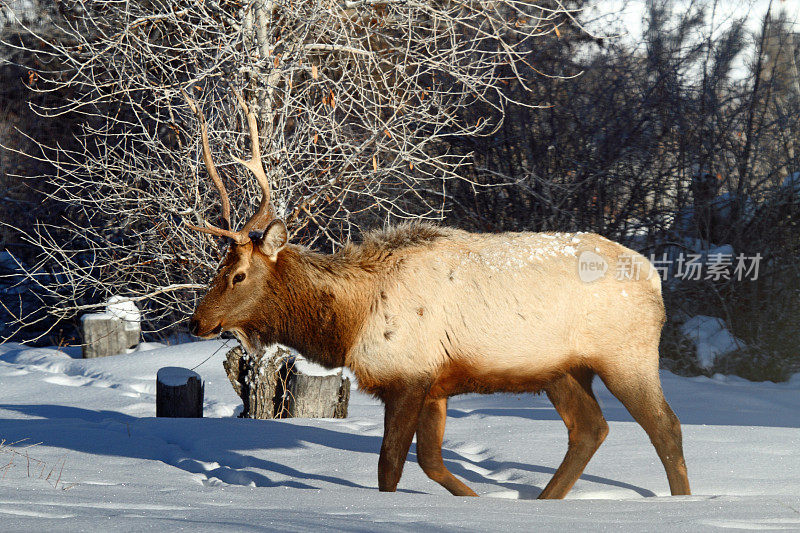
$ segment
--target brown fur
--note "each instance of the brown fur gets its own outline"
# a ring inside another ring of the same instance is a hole
[[[445,398],[456,395],[469,393],[490,394],[499,392],[510,393],[541,392],[550,382],[566,373],[567,368],[555,368],[536,373],[527,374],[523,373],[513,374],[504,373],[496,370],[463,365],[457,362],[452,362],[444,367],[433,383],[428,394],[430,398]]]
[[[368,234],[361,245],[350,244],[337,254],[323,255],[290,244],[276,249],[254,242],[232,246],[217,276],[193,318],[193,329],[205,337],[227,330],[235,332],[249,351],[277,342],[293,347],[310,359],[328,367],[347,366],[356,374],[361,389],[380,397],[386,406],[385,431],[379,464],[379,489],[395,491],[413,435],[417,433],[419,462],[426,474],[455,494],[475,495],[445,469],[441,456],[447,397],[460,393],[546,392],[569,429],[569,448],[562,464],[541,497],[563,497],[576,481],[608,430],[590,388],[597,373],[649,434],[665,466],[673,495],[690,493],[681,446],[680,425],[663,398],[658,375],[658,344],[664,313],[658,277],[646,259],[620,245],[593,234],[513,234],[481,235],[424,225],[411,225]],[[640,280],[616,281],[612,272],[596,282],[579,281],[576,255],[587,250],[603,256],[613,270],[615,263],[628,254],[641,260]],[[242,282],[232,283],[240,272],[246,276]]]

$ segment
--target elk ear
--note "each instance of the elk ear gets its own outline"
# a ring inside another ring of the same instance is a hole
[[[274,261],[277,257],[277,254],[286,246],[288,239],[288,232],[285,223],[279,219],[274,219],[267,227],[264,231],[262,236],[257,245],[262,252]]]

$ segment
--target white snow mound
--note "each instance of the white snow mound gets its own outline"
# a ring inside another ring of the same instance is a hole
[[[681,327],[682,334],[692,340],[696,348],[696,353],[699,364],[704,368],[708,369],[712,367],[717,357],[730,353],[745,346],[744,342],[731,334],[727,329],[723,320],[717,317],[698,315],[687,320]]]

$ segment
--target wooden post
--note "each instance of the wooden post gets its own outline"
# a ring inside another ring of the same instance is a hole
[[[159,370],[157,376],[156,401],[156,417],[185,418],[203,418],[204,385],[199,375],[192,370],[176,367],[164,367]]]

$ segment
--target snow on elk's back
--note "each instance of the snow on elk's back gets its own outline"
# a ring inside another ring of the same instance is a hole
[[[578,247],[582,244],[581,233],[507,233],[482,245],[477,253],[472,251],[466,253],[462,259],[462,266],[472,263],[484,265],[494,272],[511,271],[544,262],[552,259],[577,257]]]

